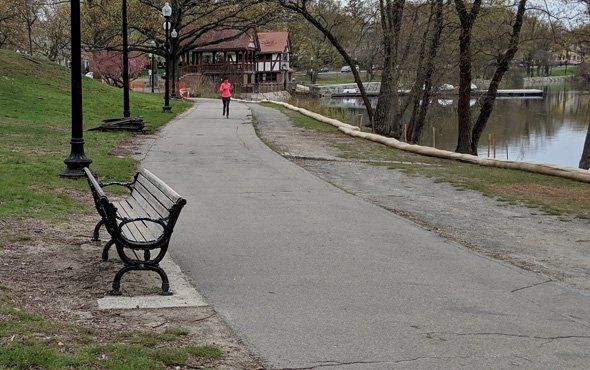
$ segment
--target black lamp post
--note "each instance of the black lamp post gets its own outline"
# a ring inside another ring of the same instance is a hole
[[[130,117],[129,89],[129,79],[128,46],[127,23],[127,4],[126,0],[122,0],[122,32],[123,40],[122,38],[123,46],[122,56],[123,62],[123,101],[124,105],[123,110],[123,116],[126,118]]]
[[[154,93],[155,77],[155,52],[156,42],[152,39],[149,44],[150,45],[152,49],[152,53],[150,53],[151,61],[151,74],[150,78],[151,92]]]
[[[178,35],[177,31],[173,28],[170,35],[172,40],[171,45],[172,43],[172,48],[171,46],[172,52],[171,56],[172,62],[171,60],[172,68],[172,87],[171,98],[177,98],[176,93],[176,84],[175,86],[176,78],[176,62],[175,49],[176,39]]]
[[[84,177],[85,175],[83,168],[89,166],[93,161],[88,159],[84,152],[83,125],[82,95],[81,54],[80,10],[80,0],[71,0],[71,105],[72,125],[71,138],[70,142],[71,146],[71,153],[64,161],[67,167],[60,175],[61,177],[74,178]]]
[[[285,62],[282,66],[283,74],[283,84],[284,90],[287,90],[287,77],[288,67],[286,63]]]
[[[168,84],[169,76],[169,36],[170,24],[169,20],[172,13],[172,9],[167,1],[162,9],[162,14],[165,18],[164,28],[165,30],[165,72],[166,76],[165,81],[165,92],[164,101],[163,112],[171,112],[171,108],[169,104],[169,88]]]

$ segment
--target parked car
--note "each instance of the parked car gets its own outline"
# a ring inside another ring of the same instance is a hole
[[[319,68],[319,72],[323,73],[325,72],[329,72],[329,68],[326,66],[321,67]]]
[[[446,83],[442,85],[439,88],[440,91],[451,91],[455,89],[454,85]]]
[[[353,71],[349,65],[344,65],[346,66],[341,67],[340,72],[343,73],[349,73]],[[357,64],[355,67],[357,71],[359,71],[359,67]]]

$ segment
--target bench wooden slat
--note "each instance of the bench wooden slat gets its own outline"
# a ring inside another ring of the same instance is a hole
[[[135,240],[145,242],[153,241],[163,234],[164,231],[161,225],[147,221],[139,221],[137,222],[128,223],[122,227],[122,231],[127,238],[131,240]],[[152,218],[151,216],[145,214],[144,210],[132,199],[126,199],[125,201],[119,203],[122,207],[120,215],[130,219],[147,218],[145,217]],[[132,234],[129,236],[126,234],[128,233]]]
[[[140,177],[145,177],[148,181],[154,185],[164,194],[171,200],[171,204],[175,204],[181,197],[180,195],[148,170],[146,168],[139,172],[138,181]]]
[[[143,176],[139,176],[135,184],[135,189],[145,197],[149,199],[148,202],[156,201],[152,203],[161,205],[164,209],[168,210],[176,203],[177,199],[171,198],[164,192],[162,192],[159,186]]]
[[[145,242],[146,240],[150,240],[150,237],[147,237],[139,226],[140,222],[135,222],[131,223],[128,223],[121,227],[121,232],[127,239]],[[134,219],[139,217],[143,217],[142,212],[138,212],[132,208],[127,200],[124,200],[118,203],[118,213],[121,217],[125,217],[130,219]]]
[[[146,214],[154,218],[164,218],[168,216],[170,212],[169,210],[171,206],[166,207],[141,184],[137,184],[134,190],[131,195],[131,198],[144,210]]]

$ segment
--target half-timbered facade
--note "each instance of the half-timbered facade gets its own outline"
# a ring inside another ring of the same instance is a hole
[[[291,74],[289,61],[290,49],[288,32],[267,32],[257,33],[253,30],[245,32],[234,30],[214,30],[206,33],[197,40],[195,47],[191,49],[182,56],[183,63],[181,73],[185,79],[193,75],[206,76],[217,82],[222,78],[227,78],[243,91],[253,90],[261,84],[268,85],[276,85],[278,89],[289,81]]]
[[[214,30],[206,33],[199,38],[197,46],[186,53],[181,59],[185,62],[180,72],[184,75],[196,74],[210,77],[217,82],[222,78],[227,78],[234,84],[246,86],[250,84],[254,84],[256,79],[256,54],[259,49],[258,40],[255,32],[251,31],[243,32],[235,30]]]
[[[257,61],[256,65],[257,73],[257,80],[261,83],[271,82],[276,83],[282,83],[290,80],[291,73],[290,68],[290,45],[288,32],[259,32],[258,35],[260,50],[257,54]]]

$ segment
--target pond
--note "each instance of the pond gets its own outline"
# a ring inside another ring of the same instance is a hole
[[[554,164],[563,167],[578,167],[582,152],[590,118],[589,113],[590,95],[561,86],[542,86],[544,93],[542,98],[499,98],[496,102],[494,109],[479,143],[478,156],[495,158]],[[454,152],[457,142],[457,123],[456,98],[452,99],[434,99],[429,109],[429,117],[421,138],[421,145],[430,146]],[[365,114],[363,102],[358,98],[327,98],[322,101],[323,105],[350,109],[355,114]],[[372,99],[372,104],[376,105],[376,99]],[[366,114],[362,120],[367,122]]]

